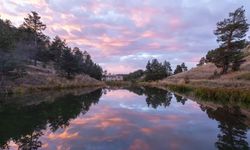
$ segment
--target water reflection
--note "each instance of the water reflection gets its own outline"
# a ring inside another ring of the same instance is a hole
[[[0,111],[0,144],[0,148],[4,149],[8,149],[10,140],[11,140],[17,145],[19,149],[36,149],[42,146],[42,142],[38,140],[43,134],[43,130],[48,129],[54,132],[60,128],[64,128],[69,125],[69,121],[77,117],[81,113],[86,113],[89,109],[92,104],[97,104],[102,94],[102,89],[86,94],[80,95],[67,94],[59,97],[56,97],[53,103],[47,103],[45,102],[38,105],[34,105],[22,107],[19,107],[15,105],[10,105],[3,107]]]
[[[105,90],[105,95],[101,89],[85,94],[74,93],[60,94],[45,102],[35,105],[24,106],[19,103],[8,103],[0,108],[0,149],[6,149],[10,148],[19,149],[82,149],[121,150],[126,149],[133,150],[142,149],[146,150],[153,149],[185,149],[189,150],[198,149],[221,149],[219,150],[249,149],[249,116],[238,107],[211,105],[201,102],[197,103],[184,97],[162,89],[143,87],[131,87],[124,90]]]
[[[218,140],[215,144],[216,148],[220,149],[221,150],[246,150],[250,149],[249,145],[247,141],[247,130],[248,132],[250,126],[246,125],[246,121],[247,117],[243,115],[239,106],[230,106],[230,107],[226,105],[222,107],[213,108],[205,105],[204,106],[201,102],[200,106],[201,110],[202,110],[207,113],[208,117],[215,120],[219,123],[218,127],[220,131],[217,136]],[[150,105],[154,108],[158,108],[157,107],[162,105],[166,107],[169,106],[172,98],[172,94],[170,92],[155,88],[147,88],[149,87],[143,88],[136,87],[132,88],[127,89],[139,95],[141,95],[145,94],[146,98],[146,101],[149,107]],[[177,102],[181,103],[184,105],[187,100],[188,99],[178,94],[174,94],[174,96]]]
[[[133,92],[138,95],[143,95],[143,93],[146,97],[146,102],[148,106],[148,107],[152,107],[152,108],[156,109],[160,106],[166,107],[165,108],[171,104],[172,97],[172,93],[168,91],[162,89],[158,89],[153,87],[131,87],[126,89]]]
[[[188,100],[186,98],[177,94],[174,94],[175,97],[177,102],[179,102],[183,104],[184,105],[186,104],[184,103]]]
[[[220,133],[218,135],[218,140],[215,144],[218,149],[223,150],[245,150],[249,149],[249,146],[247,140],[247,134],[248,128],[246,124],[245,125],[246,120],[246,116],[242,114],[242,113],[239,107],[230,107],[226,106],[217,108],[218,109],[213,109],[205,106],[201,106],[202,110],[206,112],[209,118],[217,120],[219,123],[218,128],[220,129]]]

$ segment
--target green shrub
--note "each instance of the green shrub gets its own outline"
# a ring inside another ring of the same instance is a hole
[[[247,73],[243,74],[237,77],[238,80],[250,80],[250,73]]]

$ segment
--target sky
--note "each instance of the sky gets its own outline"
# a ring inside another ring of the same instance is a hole
[[[156,58],[161,61],[168,60],[171,64],[173,69],[180,63],[185,62],[189,68],[194,67],[202,56],[205,56],[206,52],[217,47],[216,38],[213,33],[216,28],[216,23],[227,17],[229,13],[243,5],[246,10],[246,17],[250,22],[250,0],[0,0],[0,18],[11,20],[14,25],[19,26],[30,11],[38,11],[42,21],[48,26],[44,33],[53,39],[57,35],[66,40],[69,46],[74,47],[78,47],[83,51],[85,50],[89,52],[93,60],[110,73],[126,73],[145,68],[147,61]]]

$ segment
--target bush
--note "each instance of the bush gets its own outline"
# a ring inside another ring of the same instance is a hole
[[[238,80],[250,80],[250,73],[247,73],[243,74],[237,77]]]
[[[184,83],[186,84],[190,83],[190,80],[188,76],[185,76],[184,79]]]

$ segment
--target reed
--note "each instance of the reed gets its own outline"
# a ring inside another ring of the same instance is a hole
[[[46,91],[53,90],[71,89],[81,88],[90,87],[100,87],[98,86],[103,87],[104,85],[104,83],[87,84],[65,84],[61,83],[63,84],[46,85],[38,86],[21,86],[13,88],[10,93],[13,94],[22,94],[34,92]]]
[[[228,88],[215,88],[201,87],[186,85],[168,85],[168,87],[170,90],[185,94],[192,95],[202,100],[218,102],[226,104],[227,103],[240,103],[246,105],[246,106],[250,106],[250,91],[246,89]]]

